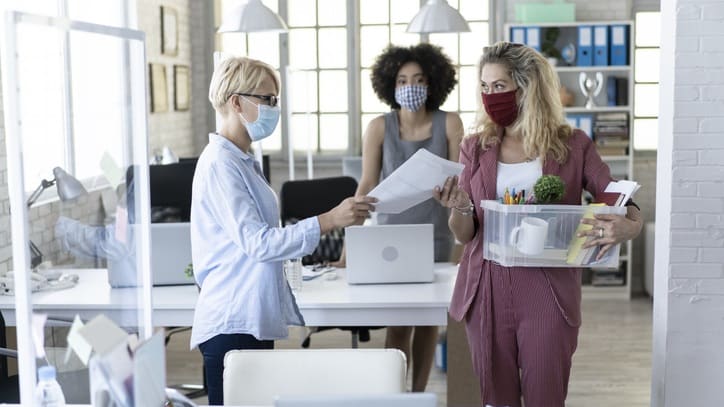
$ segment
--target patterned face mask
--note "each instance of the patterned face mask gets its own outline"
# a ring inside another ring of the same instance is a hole
[[[414,112],[420,109],[425,103],[427,99],[427,85],[405,85],[407,86],[402,86],[395,89],[395,100],[404,109]]]

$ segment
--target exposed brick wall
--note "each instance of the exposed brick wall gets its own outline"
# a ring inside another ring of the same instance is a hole
[[[657,205],[656,279],[655,283],[652,405],[667,407],[693,404],[702,405],[723,405],[724,355],[721,350],[724,333],[724,202],[724,98],[724,75],[721,68],[724,64],[724,3],[698,0],[674,0],[662,3],[662,26],[670,29],[662,31],[660,144],[657,173],[659,185]]]
[[[192,129],[191,110],[183,111],[174,111],[174,79],[173,70],[174,65],[183,65],[189,67],[191,72],[196,68],[191,58],[190,23],[190,13],[189,0],[145,0],[137,2],[138,16],[138,29],[146,33],[146,62],[163,64],[166,68],[166,79],[168,108],[167,112],[160,112],[150,113],[148,117],[149,151],[150,155],[160,151],[163,146],[167,146],[180,157],[189,157],[197,155],[192,135]],[[161,6],[173,8],[177,14],[178,39],[178,51],[176,55],[169,55],[161,54],[161,37],[160,32]],[[194,85],[194,77],[192,73],[190,91]],[[150,89],[148,94],[150,102]]]

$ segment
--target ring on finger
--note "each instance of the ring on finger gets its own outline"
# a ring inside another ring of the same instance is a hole
[[[604,230],[603,228],[599,228],[598,231],[598,236],[599,238],[603,238],[604,236]]]

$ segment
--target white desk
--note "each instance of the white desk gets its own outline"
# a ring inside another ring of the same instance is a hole
[[[446,325],[448,308],[458,267],[448,263],[438,263],[435,268],[435,282],[425,284],[347,285],[344,269],[337,270],[338,278],[334,280],[325,280],[323,276],[311,281],[304,281],[302,290],[297,293],[297,302],[308,326],[351,326]],[[34,310],[62,318],[73,318],[77,313],[84,319],[90,319],[98,314],[103,313],[121,325],[134,326],[137,290],[132,288],[112,289],[108,284],[105,269],[67,270],[78,274],[80,278],[77,286],[71,289],[34,293],[32,297]],[[192,324],[193,314],[198,294],[195,286],[153,287],[153,299],[154,307],[153,320],[155,326],[188,326]],[[16,325],[14,297],[0,296],[0,309],[8,326]]]

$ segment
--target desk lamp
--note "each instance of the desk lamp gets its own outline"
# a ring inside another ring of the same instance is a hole
[[[471,32],[467,23],[460,13],[449,5],[446,0],[428,0],[427,2],[414,17],[407,27],[406,32],[411,33],[419,33],[423,34],[438,33]]]
[[[39,185],[28,198],[26,204],[28,209],[35,203],[45,189],[49,188],[55,184],[57,193],[61,201],[65,202],[79,197],[88,193],[78,180],[58,166],[53,169],[54,178],[50,181],[43,179]],[[29,246],[31,257],[31,267],[34,268],[42,262],[42,253],[33,242],[29,240]]]

